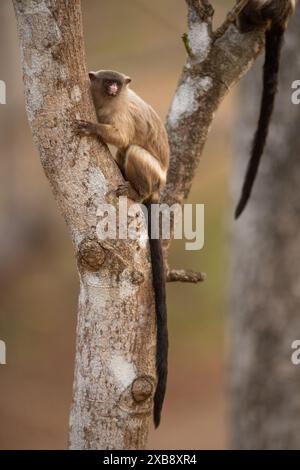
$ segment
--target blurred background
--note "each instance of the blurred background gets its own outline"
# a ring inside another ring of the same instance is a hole
[[[7,365],[0,367],[0,449],[62,449],[67,447],[68,415],[71,401],[78,285],[76,268],[68,232],[56,206],[33,144],[25,113],[15,21],[10,0],[0,0],[0,37],[1,79],[7,84],[7,104],[0,106],[0,337],[7,344]],[[228,445],[226,362],[225,319],[228,266],[226,254],[226,216],[230,214],[228,185],[231,161],[231,137],[236,98],[233,91],[219,108],[188,202],[205,203],[205,248],[200,252],[186,252],[181,242],[173,242],[170,264],[177,267],[187,267],[206,272],[208,279],[204,284],[196,286],[182,285],[168,285],[169,323],[171,348],[168,391],[162,424],[156,432],[151,431],[148,447],[154,449],[225,449]],[[184,0],[82,0],[86,52],[89,69],[109,68],[121,71],[133,77],[132,87],[165,118],[185,59],[181,36],[186,30],[186,9]],[[220,22],[233,1],[213,1],[216,11],[215,22]]]

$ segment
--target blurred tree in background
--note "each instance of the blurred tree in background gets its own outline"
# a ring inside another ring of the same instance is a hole
[[[299,191],[300,177],[300,135],[299,131],[300,107],[291,103],[292,83],[300,77],[299,47],[300,8],[298,7],[287,34],[281,69],[280,90],[266,150],[250,202],[244,214],[233,226],[231,285],[232,298],[231,307],[231,387],[233,447],[241,449],[300,449],[300,369],[291,363],[292,342],[300,337],[300,195]],[[245,77],[240,90],[240,106],[234,133],[236,161],[234,179],[234,200],[237,201],[249,155],[250,144],[257,121],[261,86],[261,62]]]

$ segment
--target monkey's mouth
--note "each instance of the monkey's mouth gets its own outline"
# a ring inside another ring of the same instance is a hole
[[[112,82],[108,85],[107,89],[107,93],[108,95],[113,97],[118,95],[119,90],[119,86],[117,82]]]

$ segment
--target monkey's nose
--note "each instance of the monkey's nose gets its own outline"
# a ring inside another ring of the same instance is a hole
[[[110,85],[109,88],[109,93],[113,96],[115,96],[118,92],[118,85],[115,83],[114,83]]]

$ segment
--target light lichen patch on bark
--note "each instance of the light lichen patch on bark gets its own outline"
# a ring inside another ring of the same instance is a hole
[[[196,99],[197,95],[196,92],[197,82],[189,76],[186,81],[181,84],[178,88],[173,100],[169,114],[168,119],[170,125],[174,126],[178,125],[183,117],[191,114],[197,110],[197,103]]]
[[[189,46],[194,57],[197,62],[201,62],[205,60],[209,54],[211,42],[211,38],[209,32],[207,23],[203,22],[201,23],[197,22],[192,22],[190,26],[188,34],[188,38]]]
[[[110,368],[111,372],[115,379],[119,389],[121,391],[125,390],[135,379],[136,375],[134,364],[130,362],[123,356],[119,354],[114,354],[111,359],[110,364]]]

